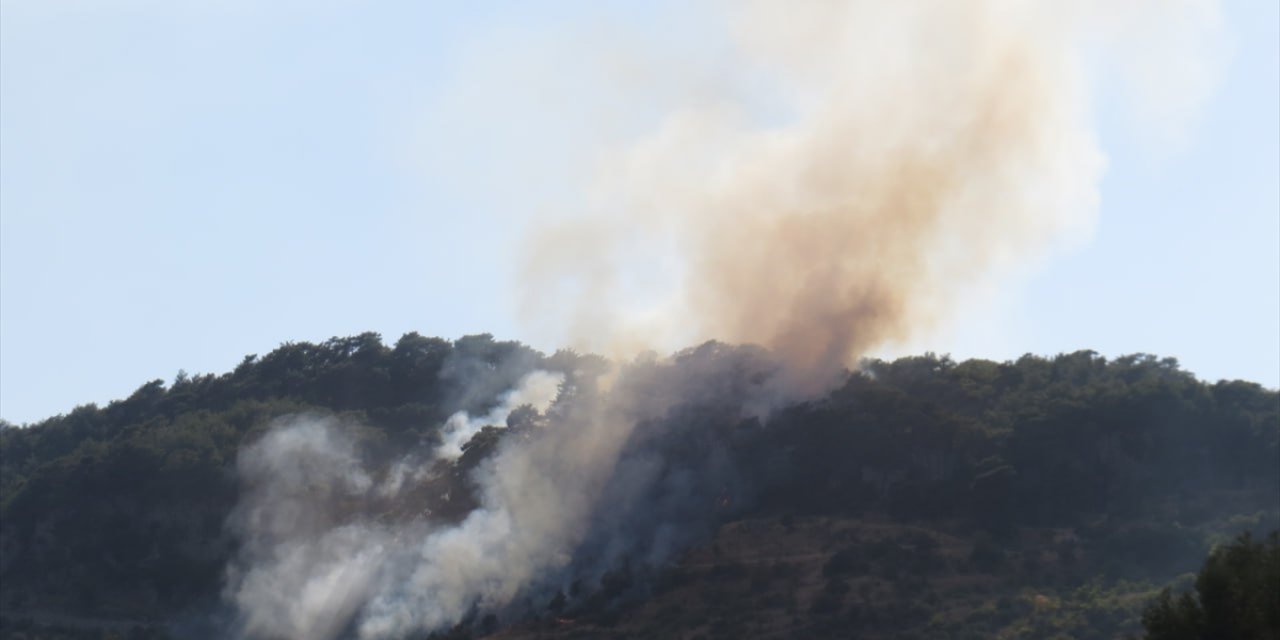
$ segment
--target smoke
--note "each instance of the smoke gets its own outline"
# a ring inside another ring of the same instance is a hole
[[[561,375],[544,371],[535,371],[522,378],[518,386],[502,395],[497,405],[484,416],[471,417],[466,411],[458,411],[448,419],[442,429],[442,443],[436,451],[441,458],[455,459],[462,454],[462,447],[485,426],[494,425],[505,426],[513,411],[523,405],[530,405],[535,411],[545,412],[556,396],[558,388],[564,377]]]
[[[231,526],[244,534],[239,558],[229,571],[227,595],[242,615],[243,633],[248,637],[332,638],[342,631],[351,616],[360,608],[384,558],[388,532],[356,524],[346,524],[343,510],[373,489],[372,477],[365,472],[351,441],[331,420],[301,416],[282,421],[254,446],[241,453],[237,468],[245,489]]]
[[[618,356],[712,339],[764,345],[786,358],[801,389],[812,390],[872,348],[904,342],[940,327],[973,293],[1024,273],[1054,251],[1087,239],[1095,221],[1104,158],[1091,125],[1090,80],[1140,50],[1142,60],[1213,60],[1214,23],[1189,29],[1198,17],[1217,15],[1212,3],[1063,3],[983,0],[968,2],[883,2],[733,3],[723,14],[733,46],[719,71],[733,79],[701,87],[665,113],[653,133],[614,152],[593,183],[592,202],[580,217],[536,233],[522,285],[527,315],[565,341]],[[1166,115],[1180,123],[1206,90],[1212,62],[1193,66],[1180,87],[1176,68],[1123,76],[1160,82],[1160,92],[1135,85],[1138,111]]]
[[[238,471],[245,488],[230,527],[245,542],[228,573],[227,599],[240,611],[242,636],[256,638],[395,638],[454,625],[476,611],[519,614],[545,611],[545,594],[583,580],[590,584],[623,562],[651,565],[710,533],[720,500],[742,497],[743,484],[721,450],[728,440],[714,435],[757,409],[751,404],[766,396],[777,365],[761,352],[709,344],[671,359],[640,361],[619,369],[608,392],[598,389],[593,376],[575,375],[547,410],[525,424],[512,426],[493,453],[470,469],[445,456],[426,472],[406,478],[395,469],[424,457],[413,451],[392,462],[370,460],[355,435],[359,428],[331,418],[297,417],[281,421],[239,457]],[[440,478],[461,478],[447,491],[474,491],[479,504],[457,521],[434,517],[424,506],[423,493],[440,489]],[[537,370],[525,376],[523,387],[537,387],[562,376]]]
[[[966,2],[735,3],[720,16],[733,44],[722,69],[730,80],[699,88],[664,114],[654,131],[608,157],[591,183],[591,205],[581,218],[539,229],[530,242],[523,307],[533,320],[561,329],[563,341],[619,357],[607,375],[567,368],[562,374],[537,369],[528,353],[515,365],[490,356],[491,340],[458,345],[477,354],[446,366],[457,412],[441,428],[440,444],[389,461],[368,459],[351,424],[305,417],[282,423],[240,457],[243,499],[230,526],[244,544],[228,575],[226,597],[240,612],[242,635],[257,638],[393,638],[445,628],[483,613],[511,617],[544,610],[548,595],[579,581],[597,585],[608,570],[657,564],[711,532],[724,506],[750,501],[751,479],[723,451],[784,401],[822,390],[868,349],[909,339],[943,321],[973,291],[1030,266],[1053,249],[1087,236],[1094,222],[1104,159],[1090,124],[1088,61],[1102,8],[1007,0]],[[699,342],[705,338],[760,346],[728,348],[712,343],[662,359],[645,350]],[[516,421],[512,412],[527,403],[534,411]],[[686,84],[684,68],[662,69]]]

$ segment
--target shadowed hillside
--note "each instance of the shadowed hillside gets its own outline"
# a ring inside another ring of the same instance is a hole
[[[865,637],[870,638],[1115,637],[1140,631],[1141,610],[1168,583],[1185,587],[1211,547],[1249,529],[1259,536],[1280,526],[1280,395],[1246,381],[1201,382],[1169,360],[1139,354],[1108,361],[1088,351],[1002,363],[926,356],[867,363],[823,395],[800,400],[764,398],[775,365],[763,349],[709,343],[659,361],[630,364],[625,378],[640,389],[686,388],[628,434],[566,565],[527,584],[499,606],[477,599],[461,622],[435,632],[450,637]],[[462,523],[488,504],[479,478],[512,442],[537,439],[554,424],[573,422],[566,397],[591,398],[611,375],[604,359],[563,351],[549,356],[484,334],[450,341],[409,334],[387,347],[375,333],[317,343],[287,344],[262,357],[248,356],[233,372],[153,381],[106,407],[86,406],[36,424],[0,429],[0,606],[4,637],[182,637],[245,632],[234,601],[235,574],[259,566],[245,502],[260,491],[245,458],[286,425],[307,419],[344,438],[368,487],[340,492],[309,479],[294,487],[294,505],[323,505],[316,531],[331,532],[358,523],[369,531],[427,532]],[[561,385],[555,403],[502,408],[529,373],[557,375]],[[457,457],[405,454],[433,451],[460,426],[459,414],[475,424]],[[362,604],[331,633],[354,635]]]

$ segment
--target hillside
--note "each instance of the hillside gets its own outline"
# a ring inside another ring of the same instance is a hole
[[[1089,351],[1000,362],[927,356],[867,362],[818,398],[766,398],[777,365],[763,349],[709,343],[664,359],[633,363],[616,383],[604,359],[565,351],[549,355],[483,334],[451,341],[408,334],[389,347],[374,333],[316,343],[289,343],[264,356],[248,356],[233,372],[146,382],[127,399],[0,431],[0,611],[3,637],[197,637],[247,633],[242,599],[266,552],[252,507],[263,491],[289,490],[287,507],[301,507],[320,537],[357,525],[370,535],[435,531],[459,525],[488,508],[491,487],[481,481],[504,452],[578,419],[574,411],[619,385],[664,397],[661,411],[639,412],[562,564],[527,581],[499,607],[480,600],[461,603],[471,613],[435,634],[453,637],[798,637],[969,638],[1116,637],[1140,631],[1140,610],[1168,583],[1185,584],[1211,547],[1247,529],[1260,535],[1280,527],[1280,393],[1245,381],[1202,382],[1170,360],[1140,354],[1109,360]],[[364,487],[355,490],[315,474],[282,489],[252,466],[271,438],[301,421],[341,437]],[[554,404],[513,406],[510,393],[537,371],[560,380]],[[435,456],[461,413],[475,425],[455,457]],[[365,602],[334,622],[330,635],[349,636]]]

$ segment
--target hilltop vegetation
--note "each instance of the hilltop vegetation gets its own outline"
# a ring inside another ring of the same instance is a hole
[[[674,637],[838,637],[855,629],[865,637],[1112,637],[1141,630],[1142,610],[1169,582],[1184,588],[1210,548],[1250,529],[1261,536],[1280,525],[1280,394],[1244,381],[1201,382],[1171,360],[1138,354],[1111,360],[1084,351],[1048,358],[1029,356],[1004,363],[933,356],[869,362],[824,396],[776,408],[761,418],[727,410],[712,396],[670,409],[653,430],[665,470],[700,509],[686,517],[699,524],[687,551],[657,566],[629,560],[600,577],[494,617],[479,615],[455,629],[455,635]],[[391,460],[392,453],[441,440],[441,425],[458,410],[481,416],[526,374],[538,369],[564,374],[567,384],[592,379],[608,367],[601,358],[564,351],[549,356],[484,334],[450,341],[407,333],[391,347],[369,333],[315,344],[289,343],[262,357],[249,356],[231,373],[150,381],[125,399],[0,432],[0,611],[4,637],[98,637],[116,633],[189,633],[217,618],[225,569],[238,543],[225,525],[241,493],[234,470],[238,454],[284,415],[326,415],[346,425],[369,461]],[[469,476],[503,441],[549,418],[526,406],[497,429],[483,429],[410,504],[354,504],[361,517],[462,519],[478,503]],[[715,364],[728,387],[753,377],[760,350],[709,343],[674,356],[675,367]]]

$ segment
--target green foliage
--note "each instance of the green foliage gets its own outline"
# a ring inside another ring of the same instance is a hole
[[[1193,568],[1216,537],[1275,523],[1280,464],[1280,394],[1248,382],[1201,383],[1170,360],[1137,354],[1109,361],[1089,350],[1047,358],[1028,355],[1011,362],[955,361],[931,354],[889,362],[872,359],[827,396],[780,408],[766,419],[743,419],[731,402],[716,404],[751,382],[724,374],[703,408],[672,408],[668,462],[696,470],[713,451],[747,473],[726,515],[780,514],[787,533],[797,517],[874,515],[902,522],[960,523],[966,533],[949,560],[934,537],[924,534],[862,545],[843,541],[821,551],[822,601],[790,606],[840,625],[894,618],[889,612],[856,604],[862,575],[906,585],[907,592],[953,565],[1032,583],[1045,573],[1076,585],[1096,577],[1162,580]],[[312,412],[343,414],[366,426],[359,439],[372,450],[393,453],[438,437],[438,427],[456,410],[481,415],[528,371],[543,368],[588,378],[608,366],[600,357],[562,351],[547,357],[519,343],[496,341],[486,334],[449,341],[408,333],[388,348],[375,333],[320,342],[288,343],[261,357],[249,355],[231,372],[220,375],[178,375],[168,387],[159,379],[104,407],[89,405],[23,428],[0,423],[0,611],[36,609],[156,616],[217,596],[222,569],[235,547],[222,527],[238,496],[233,468],[239,451],[283,415]],[[1056,614],[1018,632],[1029,638],[1125,624],[1127,592],[1070,599]],[[524,406],[511,414],[505,429],[484,428],[468,445],[448,481],[464,485],[466,472],[497,450],[503,438],[554,418]],[[758,350],[711,344],[677,354],[676,361],[694,367],[708,351],[722,351],[747,362],[762,357]],[[461,519],[477,502],[463,488],[432,512]],[[1007,624],[1022,599],[975,614],[985,629]],[[1040,549],[1024,547],[1020,534],[1033,526],[1067,531]],[[1198,607],[1232,588],[1207,577]],[[1181,597],[1167,596],[1166,620],[1184,614]],[[751,574],[757,589],[767,596],[771,578]],[[1216,624],[1205,608],[1202,624]]]
[[[1142,618],[1147,640],[1211,640],[1221,638],[1245,640],[1274,640],[1280,637],[1280,532],[1272,532],[1265,541],[1255,541],[1247,531],[1230,544],[1216,548],[1209,554],[1195,582],[1195,594],[1184,592],[1176,596],[1166,587],[1144,612]]]
[[[448,415],[459,409],[484,410],[497,393],[461,393],[466,371],[449,371],[449,367],[503,368],[500,375],[487,378],[491,385],[509,385],[534,366],[542,366],[542,355],[518,343],[494,341],[489,335],[469,336],[454,343],[409,333],[388,349],[374,332],[320,343],[287,343],[263,357],[248,356],[230,374],[192,376],[180,371],[168,389],[162,380],[147,381],[127,398],[102,407],[88,405],[29,426],[0,428],[0,609],[9,610],[18,598],[28,606],[124,613],[168,609],[215,595],[232,544],[222,525],[237,499],[234,464],[240,448],[260,436],[275,418],[298,413],[346,412],[369,427],[365,440],[388,449],[429,438]],[[573,356],[559,361],[572,367]]]

